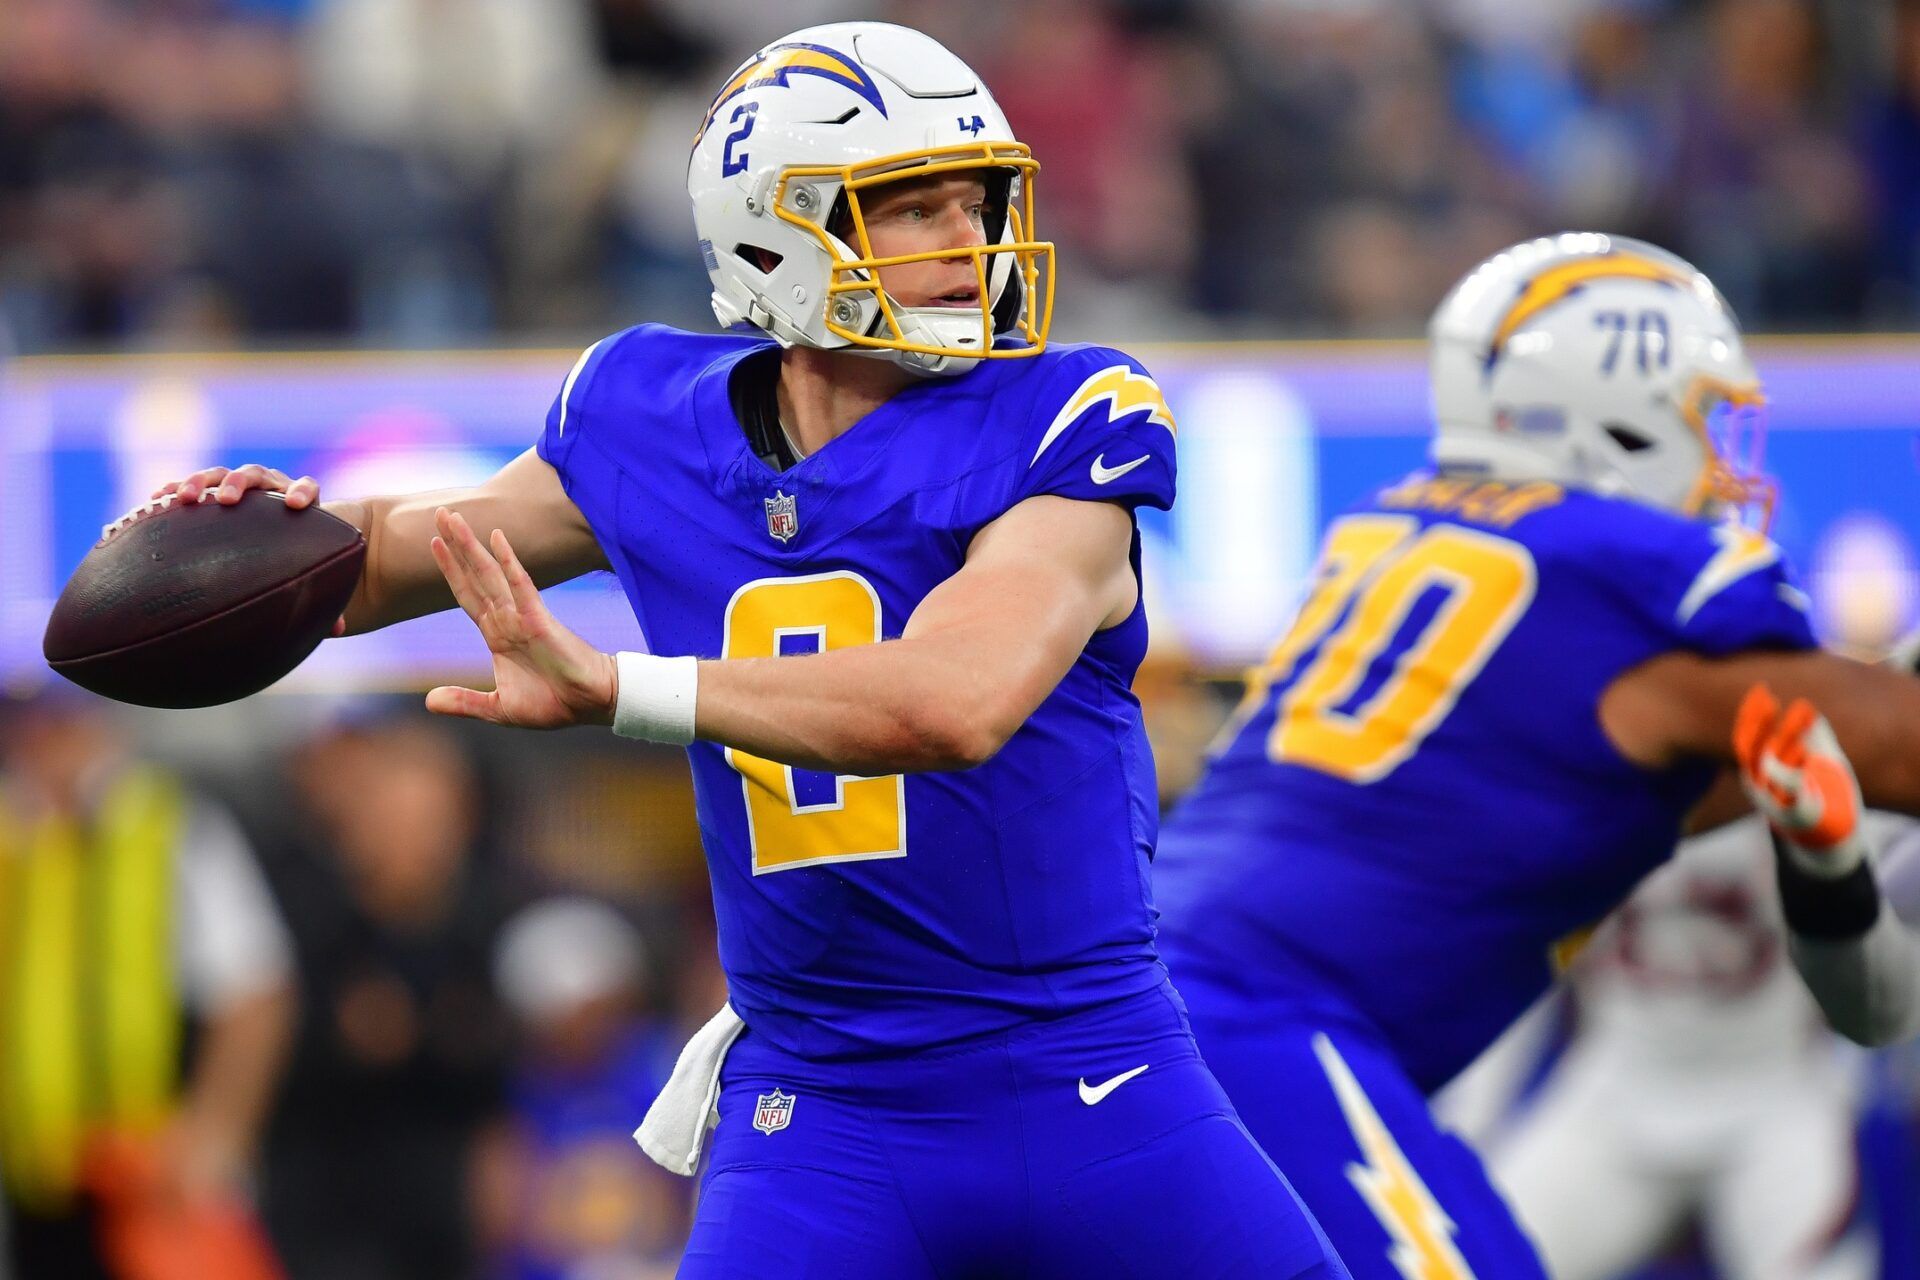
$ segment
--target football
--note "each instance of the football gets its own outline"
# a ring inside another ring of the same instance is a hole
[[[170,709],[227,703],[263,689],[295,668],[330,632],[358,581],[367,548],[359,529],[317,507],[290,510],[279,493],[250,490],[234,505],[156,500],[106,529],[67,583],[50,616],[42,649],[52,670],[92,692],[123,702]]]

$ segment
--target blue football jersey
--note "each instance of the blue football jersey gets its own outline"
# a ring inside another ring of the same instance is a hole
[[[1230,736],[1202,783],[1166,824],[1156,869],[1162,949],[1177,984],[1189,973],[1249,1001],[1332,999],[1374,1021],[1422,1088],[1437,1087],[1485,1047],[1552,979],[1554,952],[1571,945],[1674,848],[1684,817],[1713,776],[1705,763],[1648,772],[1619,755],[1596,715],[1602,694],[1619,675],[1660,653],[1683,650],[1709,655],[1813,645],[1804,604],[1774,543],[1754,531],[1689,520],[1636,502],[1538,484],[1508,485],[1421,473],[1377,494],[1329,527],[1314,582],[1295,622],[1253,681]]]
[[[731,1001],[755,1033],[791,1053],[824,1059],[910,1050],[983,1035],[1153,988],[1165,975],[1154,954],[1146,868],[1158,826],[1152,763],[1130,681],[1147,645],[1144,612],[1138,607],[1125,622],[1095,635],[1066,677],[992,761],[966,772],[873,777],[837,776],[795,768],[702,741],[689,751]],[[1136,362],[1108,348],[1057,345],[1029,358],[985,361],[964,376],[914,383],[797,465],[776,473],[755,454],[729,400],[729,378],[739,361],[772,345],[765,339],[639,326],[595,344],[568,377],[537,447],[599,538],[654,653],[714,658],[801,654],[898,638],[919,602],[963,566],[972,537],[1014,505],[1037,494],[1167,508],[1175,491],[1173,424],[1159,389]]]

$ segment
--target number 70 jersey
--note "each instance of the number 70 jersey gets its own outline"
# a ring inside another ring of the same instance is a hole
[[[1330,526],[1308,598],[1251,685],[1209,774],[1164,828],[1156,870],[1162,949],[1174,976],[1206,974],[1213,989],[1245,989],[1252,1000],[1334,1000],[1379,1025],[1423,1086],[1436,1087],[1485,1046],[1550,981],[1556,944],[1596,922],[1673,849],[1685,815],[1712,777],[1705,764],[1649,772],[1623,758],[1602,731],[1597,712],[1604,690],[1626,671],[1662,653],[1807,648],[1813,643],[1803,604],[1772,541],[1750,530],[1689,520],[1637,502],[1560,489],[1419,474],[1381,492]]]

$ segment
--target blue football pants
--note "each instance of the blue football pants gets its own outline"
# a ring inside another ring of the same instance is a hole
[[[1372,1025],[1331,998],[1307,1005],[1282,999],[1254,1004],[1190,976],[1181,977],[1201,1051],[1251,1131],[1298,1192],[1356,1280],[1548,1280],[1535,1250],[1468,1144],[1439,1127],[1424,1097]]]
[[[681,1276],[692,1278],[938,1280],[1054,1280],[1185,1277],[1344,1280],[1347,1276],[1283,1177],[1257,1148],[1197,1052],[1178,997],[1166,988],[950,1050],[893,1059],[828,1064],[795,1058],[744,1032],[723,1067],[720,1114]]]

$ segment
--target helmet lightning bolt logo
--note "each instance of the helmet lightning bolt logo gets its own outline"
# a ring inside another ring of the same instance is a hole
[[[884,117],[888,114],[878,85],[858,61],[825,46],[802,43],[772,46],[736,73],[715,98],[704,118],[694,140],[696,148],[725,103],[749,89],[767,85],[787,87],[793,75],[810,75],[822,77],[851,89]]]
[[[1164,427],[1172,434],[1176,430],[1173,417],[1161,390],[1153,379],[1122,364],[1116,364],[1094,374],[1085,380],[1055,416],[1030,461],[1030,468],[1063,431],[1088,410],[1103,401],[1108,402],[1108,420],[1116,421],[1130,414],[1146,410],[1149,415],[1147,421]]]
[[[1485,357],[1485,369],[1489,374],[1504,352],[1510,338],[1536,316],[1581,291],[1590,282],[1606,279],[1638,279],[1674,287],[1685,287],[1688,279],[1674,268],[1634,254],[1612,253],[1559,263],[1545,268],[1526,281],[1496,326]]]
[[[1347,1176],[1394,1242],[1388,1254],[1405,1280],[1473,1280],[1473,1274],[1453,1241],[1455,1225],[1415,1172],[1349,1068],[1325,1034],[1314,1037],[1314,1050],[1333,1088],[1365,1160],[1347,1165]]]

